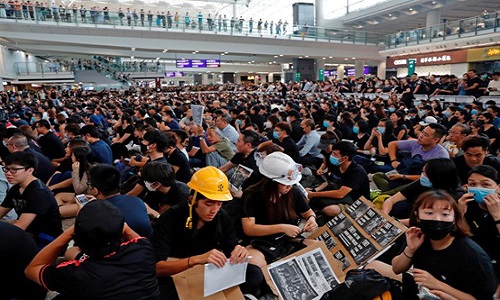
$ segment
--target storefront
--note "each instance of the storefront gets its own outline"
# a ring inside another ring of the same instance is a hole
[[[460,77],[468,70],[468,51],[464,49],[465,50],[457,50],[441,52],[437,52],[422,54],[388,57],[386,64],[387,72],[395,71],[398,77],[404,77],[411,74],[408,73],[416,73],[420,76],[439,75],[453,74]]]
[[[476,69],[477,73],[482,73],[486,72],[491,73],[495,72],[500,71],[500,44],[488,47],[469,49],[467,55],[467,61],[469,62],[470,68]]]

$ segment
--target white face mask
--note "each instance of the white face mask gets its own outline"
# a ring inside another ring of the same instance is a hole
[[[272,125],[271,121],[266,121],[264,124],[265,128],[271,128],[272,126]]]
[[[290,117],[287,117],[286,120],[288,123],[291,123]]]
[[[154,183],[153,183],[145,181],[146,182],[144,182],[147,189],[147,190],[152,192],[156,191],[159,186],[159,185],[155,187],[152,187],[156,184]]]

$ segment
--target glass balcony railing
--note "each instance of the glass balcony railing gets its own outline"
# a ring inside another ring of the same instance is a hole
[[[356,30],[326,28],[294,24],[261,22],[257,20],[249,20],[210,18],[186,15],[182,16],[168,15],[150,12],[132,11],[113,11],[69,9],[58,7],[49,8],[36,6],[28,7],[28,10],[20,10],[8,9],[0,7],[0,19],[8,19],[19,22],[29,21],[41,24],[50,24],[103,27],[109,26],[121,29],[146,30],[161,30],[177,32],[202,33],[241,36],[282,38],[287,39],[300,39],[365,45],[378,45],[384,42],[384,35]]]
[[[33,62],[17,62],[13,64],[18,75],[48,74],[49,73],[67,73],[75,71],[75,65],[65,62],[47,62],[43,63]]]
[[[448,40],[471,36],[488,34],[500,31],[500,13],[496,12],[474,17],[439,24],[435,26],[418,28],[406,31],[400,31],[396,33],[388,35],[385,43],[388,48],[393,48],[409,46],[424,43],[430,43],[439,41]]]

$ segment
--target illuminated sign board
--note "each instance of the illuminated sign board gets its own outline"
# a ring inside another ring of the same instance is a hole
[[[184,72],[165,72],[164,75],[164,77],[168,78],[177,77],[182,77],[184,76]]]
[[[220,66],[220,60],[216,59],[211,59],[207,60],[203,59],[195,59],[193,60],[176,60],[176,67],[179,68],[219,68]]]

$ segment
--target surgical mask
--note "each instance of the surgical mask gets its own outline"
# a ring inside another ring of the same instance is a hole
[[[474,194],[474,200],[479,203],[484,203],[484,199],[487,195],[496,193],[496,189],[491,189],[476,187],[468,187],[468,192]]]
[[[270,121],[266,121],[264,124],[265,128],[271,128],[272,126],[272,122]]]
[[[355,126],[353,128],[353,133],[355,134],[359,134],[359,127]]]
[[[434,240],[440,240],[444,238],[453,231],[454,227],[454,223],[446,221],[426,220],[419,220],[416,225],[420,228],[427,238]]]
[[[338,103],[334,103],[334,107],[337,108],[338,107]]]
[[[430,188],[432,187],[432,183],[429,178],[422,173],[419,180],[421,185],[424,187]]]
[[[6,141],[4,140],[2,140],[2,144],[5,145],[3,146],[7,148],[8,146]]]
[[[153,192],[157,190],[158,186],[157,187],[153,187],[154,183],[148,182],[146,181],[144,182],[147,189],[149,191]]]
[[[463,105],[459,105],[458,107],[463,110],[464,108],[465,110],[465,106]]]
[[[241,126],[243,122],[241,121],[243,120],[238,120],[236,121],[239,126]]]
[[[275,139],[279,139],[279,136],[277,132],[275,131],[273,131],[273,138]]]
[[[419,113],[420,117],[422,117],[426,115],[426,110],[419,110],[418,115]]]
[[[323,121],[323,127],[328,128],[329,127],[329,123],[327,121]]]
[[[472,109],[470,113],[472,114],[470,115],[477,115],[478,114],[478,110],[474,109]]]
[[[340,160],[337,158],[333,156],[330,156],[329,159],[330,163],[335,166],[340,166],[341,164]]]
[[[291,121],[290,117],[287,117],[286,120],[286,122],[291,123]]]
[[[451,114],[450,112],[446,110],[446,111],[443,112],[444,116],[448,118]]]
[[[384,127],[379,126],[378,125],[377,130],[380,134],[385,134],[386,128]]]
[[[389,106],[388,111],[391,113],[395,111],[395,108],[394,107],[390,107]]]

